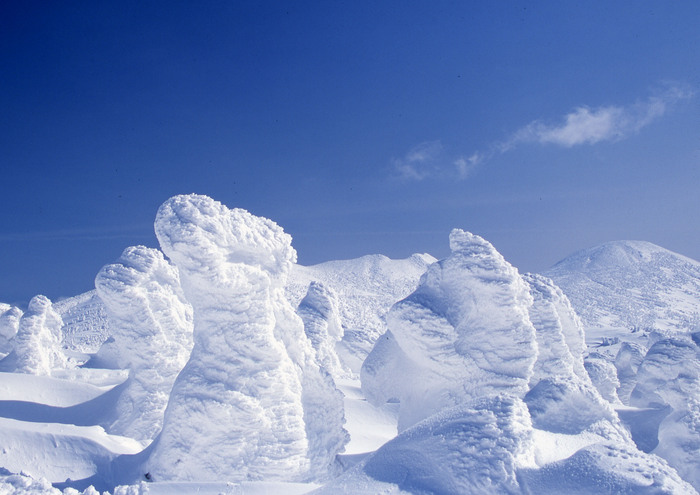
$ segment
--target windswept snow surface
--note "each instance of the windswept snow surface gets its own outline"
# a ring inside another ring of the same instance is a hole
[[[126,248],[117,262],[103,267],[95,279],[97,293],[107,308],[110,337],[99,350],[95,365],[102,367],[130,370],[129,380],[116,405],[116,418],[109,428],[110,433],[128,436],[146,444],[153,440],[162,427],[162,419],[175,378],[187,361],[192,348],[192,310],[182,291],[177,270],[165,259],[160,251],[142,246]]]
[[[170,198],[158,211],[155,228],[162,249],[180,270],[182,287],[194,310],[194,346],[189,361],[176,380],[166,412],[163,430],[156,442],[146,468],[156,480],[198,480],[205,479],[293,481],[330,466],[310,466],[310,460],[330,462],[345,443],[345,432],[342,428],[342,398],[314,362],[315,353],[304,333],[302,322],[284,297],[283,288],[296,256],[291,244],[291,237],[272,221],[252,215],[245,210],[228,208],[206,196],[189,195]],[[306,419],[325,420],[324,430],[308,431]]]
[[[393,306],[387,318],[390,335],[367,359],[363,368],[362,385],[368,398],[381,399],[398,398],[400,402],[399,431],[441,410],[466,403],[473,399],[501,393],[522,397],[526,392],[537,354],[535,331],[528,317],[528,308],[532,302],[527,286],[516,270],[484,239],[456,228],[450,235],[451,256],[430,266],[415,292]]]

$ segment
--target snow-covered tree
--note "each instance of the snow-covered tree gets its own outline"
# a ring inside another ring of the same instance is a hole
[[[103,267],[95,279],[96,289],[108,312],[108,326],[111,336],[98,352],[97,362],[103,366],[130,370],[129,380],[116,405],[116,418],[109,428],[112,433],[131,437],[148,444],[161,430],[163,415],[175,378],[187,361],[192,347],[192,310],[181,289],[177,269],[164,259],[160,251],[142,246],[127,247],[117,262]]]
[[[532,302],[527,286],[518,273],[489,243],[480,237],[455,228],[450,235],[451,256],[429,266],[415,292],[393,306],[386,319],[391,337],[379,342],[363,365],[362,386],[368,398],[393,396],[401,400],[399,423],[400,431],[445,408],[467,403],[472,399],[505,393],[521,398],[525,395],[537,355],[535,331],[528,317],[528,309]],[[393,383],[387,383],[386,374],[393,376]],[[392,369],[383,369],[390,363]],[[389,391],[376,390],[389,387]]]
[[[5,303],[0,303],[0,354],[7,354],[11,352],[13,347],[13,343],[12,341],[18,330],[20,319],[23,313],[19,308]]]
[[[14,339],[14,348],[13,353],[16,360],[16,372],[40,375],[50,375],[53,369],[64,368],[68,362],[61,346],[62,338],[61,333],[62,321],[60,315],[53,309],[51,301],[45,296],[38,295],[30,300],[27,310],[20,319],[17,333]]]
[[[173,197],[160,207],[155,223],[156,233],[162,249],[179,269],[183,289],[194,310],[194,345],[189,361],[176,380],[166,412],[163,430],[145,467],[155,479],[291,480],[309,476],[311,460],[323,459],[325,470],[345,442],[342,412],[328,404],[338,403],[337,391],[323,379],[310,343],[304,334],[302,322],[284,296],[284,284],[296,256],[290,236],[271,220],[255,216],[242,209],[231,209],[205,196],[185,195]],[[331,431],[310,431],[306,420],[316,414],[326,419]]]

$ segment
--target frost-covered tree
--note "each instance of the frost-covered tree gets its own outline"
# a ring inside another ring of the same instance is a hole
[[[580,433],[596,422],[604,419],[614,423],[618,422],[615,412],[594,386],[584,366],[584,356],[585,344],[583,328],[578,317],[563,292],[548,278],[534,274],[526,274],[522,277],[529,285],[533,303],[529,308],[529,317],[536,330],[535,334],[538,346],[538,354],[529,386],[530,390],[525,397],[535,426],[544,430],[568,433]]]
[[[311,461],[321,462],[324,471],[345,442],[345,433],[342,429],[342,400],[340,414],[332,404],[338,404],[337,391],[323,379],[310,343],[304,334],[302,322],[284,296],[284,284],[296,256],[290,236],[271,220],[255,216],[242,209],[230,209],[206,196],[189,195],[170,198],[158,211],[155,228],[162,249],[179,269],[183,289],[194,310],[194,345],[189,361],[176,380],[165,415],[163,430],[145,467],[155,479],[291,480],[309,476]],[[325,418],[332,431],[309,431],[307,419],[316,415]]]
[[[304,330],[315,351],[319,365],[335,377],[340,377],[348,374],[340,362],[335,346],[343,337],[343,328],[339,317],[338,304],[338,298],[334,290],[320,282],[312,281],[309,286],[306,294],[299,304],[297,311],[304,324]]]
[[[0,303],[0,354],[7,354],[11,352],[13,347],[13,343],[12,341],[18,330],[20,320],[23,313],[19,308],[5,303]]]
[[[533,303],[527,286],[516,270],[486,241],[480,237],[455,228],[450,235],[451,256],[429,266],[415,292],[393,306],[387,317],[387,325],[391,333],[388,338],[380,340],[363,365],[362,387],[369,399],[396,397],[401,401],[399,424],[400,431],[445,408],[467,403],[472,399],[501,394],[523,397],[527,391],[537,353],[534,329],[528,317],[528,307]]]
[[[64,368],[67,364],[67,359],[61,347],[62,337],[61,333],[62,321],[60,315],[53,309],[51,301],[45,296],[38,295],[30,300],[27,310],[20,319],[17,333],[14,339],[14,348],[13,352],[15,359],[17,372],[39,375],[50,375],[53,369]]]
[[[163,415],[175,378],[187,361],[192,347],[192,310],[181,289],[177,269],[166,260],[160,251],[142,246],[127,247],[117,262],[103,267],[96,277],[95,284],[99,296],[107,308],[110,337],[100,349],[97,356],[98,363],[104,366],[129,370],[129,380],[116,405],[116,418],[109,428],[111,433],[132,437],[146,444],[155,438],[162,426]]]

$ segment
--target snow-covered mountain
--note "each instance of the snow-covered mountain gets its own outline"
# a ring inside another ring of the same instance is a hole
[[[648,242],[638,241],[617,241],[580,251],[566,258],[544,273],[553,280],[566,294],[587,328],[624,328],[636,331],[660,331],[666,333],[683,333],[700,330],[700,262],[691,259]]]
[[[439,261],[424,253],[398,261],[377,255],[310,266],[297,266],[291,238],[276,223],[196,194],[171,198],[160,208],[155,227],[162,251],[134,246],[97,274],[95,291],[54,303],[39,295],[26,313],[5,304],[0,309],[0,397],[0,493],[98,494],[96,488],[117,495],[173,493],[419,493],[424,494],[695,493],[700,486],[700,339],[697,324],[700,264],[645,242],[615,242],[577,253],[543,275],[518,273],[487,240],[456,228],[450,235],[451,256]]]

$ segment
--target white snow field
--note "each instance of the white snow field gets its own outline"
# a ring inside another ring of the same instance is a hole
[[[272,221],[195,194],[172,197],[161,206],[154,224],[161,248],[128,247],[120,259],[98,272],[95,290],[54,304],[41,295],[33,299],[26,311],[0,303],[0,494],[306,494],[534,494],[694,494],[700,486],[700,263],[644,242],[615,242],[575,254],[543,275],[518,273],[487,240],[456,228],[450,235],[451,255],[439,262],[426,253],[395,261],[378,254],[306,267],[297,265],[291,237]]]

